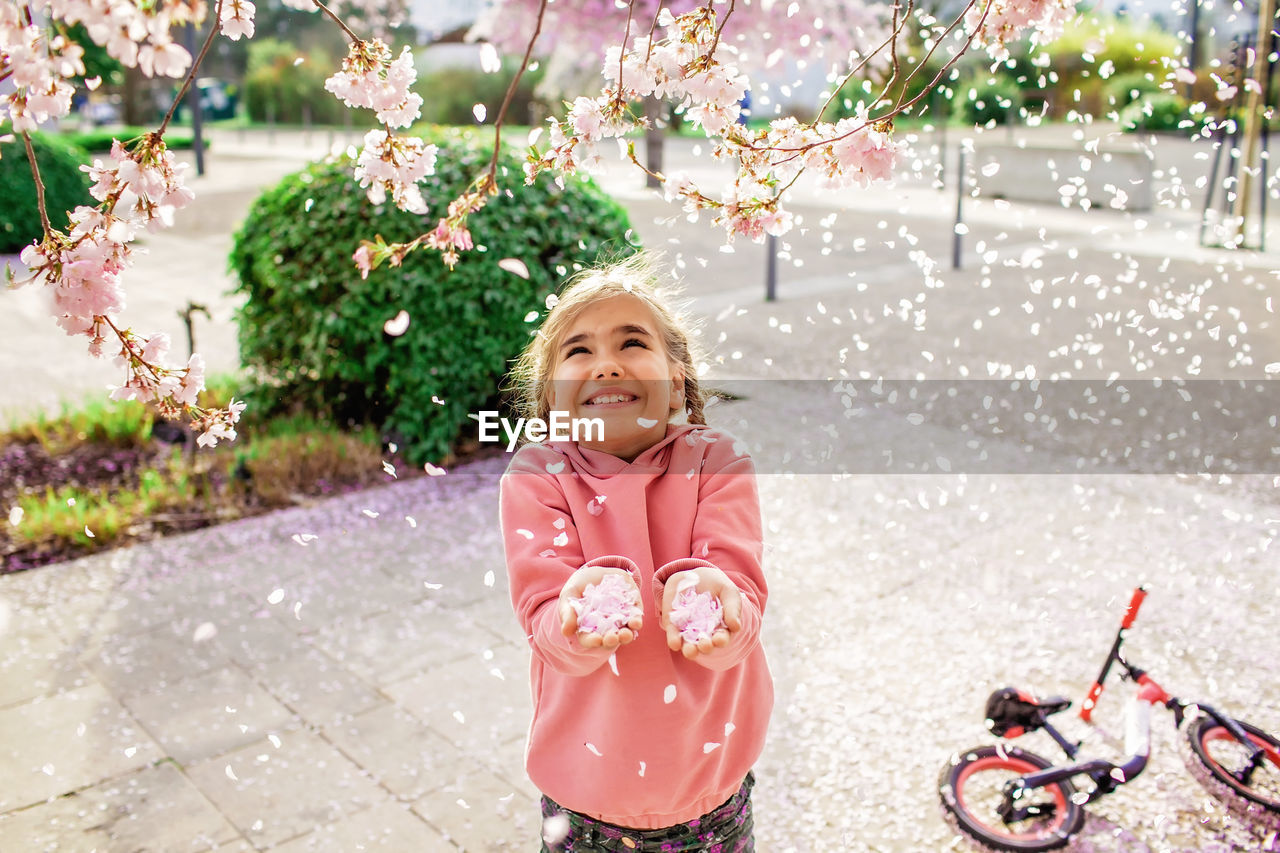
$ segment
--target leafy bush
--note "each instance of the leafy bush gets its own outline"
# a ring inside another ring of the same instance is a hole
[[[42,229],[34,181],[23,140],[19,138],[0,144],[0,253],[15,253],[42,235]],[[32,133],[31,140],[44,187],[47,212],[54,227],[65,229],[67,213],[78,205],[95,203],[88,191],[90,184],[87,174],[80,171],[80,166],[87,161],[87,154],[54,136]]]
[[[1163,93],[1129,104],[1120,114],[1120,124],[1125,131],[1149,131],[1153,132],[1182,130],[1189,131],[1198,130],[1204,122],[1203,114],[1199,116],[1191,116],[1188,102],[1180,96],[1169,93]]]
[[[1104,90],[1109,99],[1108,104],[1113,100],[1115,109],[1121,109],[1136,101],[1140,101],[1161,92],[1160,84],[1154,79],[1154,75],[1150,72],[1140,72],[1136,71],[1114,76],[1106,82]]]
[[[528,187],[521,182],[521,162],[508,151],[499,160],[509,194],[496,197],[470,220],[478,245],[450,272],[433,251],[412,253],[400,267],[383,266],[362,281],[351,259],[360,239],[379,234],[389,240],[407,240],[432,227],[446,205],[487,165],[490,155],[472,132],[437,128],[427,138],[441,147],[436,173],[421,186],[432,213],[424,217],[398,211],[390,204],[373,206],[353,181],[350,159],[317,163],[287,178],[256,200],[234,242],[230,265],[239,281],[238,292],[249,298],[237,314],[242,361],[256,379],[246,398],[263,412],[296,410],[329,418],[340,425],[375,424],[415,463],[443,458],[470,424],[469,414],[495,406],[498,388],[511,360],[526,342],[541,309],[560,278],[577,264],[591,264],[603,253],[628,254],[628,221],[624,210],[591,183],[571,178],[561,190],[547,177]],[[403,309],[411,315],[407,333],[392,338],[382,327]],[[515,257],[528,266],[528,281],[498,267],[498,260]]]
[[[1022,98],[1021,89],[1016,81],[1005,75],[998,75],[973,83],[967,88],[961,87],[962,101],[960,105],[960,112],[965,123],[973,125],[1004,124],[1009,121],[1011,114],[1016,115]]]
[[[320,50],[303,53],[295,45],[272,38],[261,38],[249,43],[248,70],[242,86],[249,116],[253,121],[292,124],[303,123],[306,118],[317,124],[342,124],[346,119],[347,108],[333,95],[324,89],[324,81],[338,64]]]
[[[62,140],[91,154],[109,152],[114,138],[125,142],[150,132],[155,129],[135,126],[126,126],[115,130],[104,130],[98,129],[80,132],[67,132],[59,135]],[[193,133],[176,130],[167,130],[164,137],[166,147],[170,150],[184,150],[192,148],[194,141]],[[206,149],[210,147],[210,140],[206,137],[203,142]]]
[[[470,68],[445,68],[424,74],[415,83],[414,89],[423,99],[422,120],[427,123],[470,126],[477,122],[472,110],[476,104],[484,104],[489,118],[496,117],[518,64],[506,62],[501,72],[492,74]],[[511,124],[536,124],[542,117],[532,115],[535,106],[545,109],[533,92],[543,77],[543,71],[539,69],[524,73],[508,109],[507,117]]]

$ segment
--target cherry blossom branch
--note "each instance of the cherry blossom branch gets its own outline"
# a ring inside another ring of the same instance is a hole
[[[199,69],[219,30],[217,25],[213,24],[198,56],[193,62],[160,126],[155,132],[159,137],[163,136],[178,107],[194,81]],[[224,0],[217,0],[214,16],[215,20],[221,20],[221,16]]]
[[[23,131],[22,136],[33,177],[37,195],[37,205],[44,232],[47,236],[53,230],[48,216],[45,195],[45,189],[29,133]]]
[[[834,89],[817,113],[819,118],[825,113],[838,96],[843,87],[862,71],[873,58],[897,39],[901,32],[901,26],[891,32],[889,36],[872,51],[865,56],[862,61],[853,67]]]

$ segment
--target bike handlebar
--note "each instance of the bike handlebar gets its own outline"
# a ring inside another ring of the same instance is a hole
[[[1091,720],[1092,713],[1103,690],[1103,686],[1112,664],[1118,657],[1123,638],[1124,631],[1131,627],[1147,594],[1144,587],[1140,586],[1135,589],[1127,606],[1121,625],[1111,649],[1103,665],[1099,676],[1091,686],[1079,712],[1080,718],[1087,722]]]
[[[1141,586],[1135,589],[1126,610],[1121,626],[1122,630],[1130,628],[1136,619],[1139,609],[1147,594],[1145,588]]]

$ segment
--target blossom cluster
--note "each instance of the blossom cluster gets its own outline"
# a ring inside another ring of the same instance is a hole
[[[126,370],[126,381],[112,391],[112,398],[154,402],[163,416],[176,417],[185,410],[192,411],[202,444],[216,444],[217,438],[231,438],[243,404],[234,403],[226,410],[205,411],[197,407],[198,394],[204,388],[204,362],[196,353],[183,368],[162,365],[169,348],[169,337],[163,333],[144,338],[129,329],[119,329],[111,318],[126,307],[120,276],[131,265],[131,244],[140,228],[152,230],[172,224],[174,211],[188,204],[194,195],[182,182],[186,164],[177,164],[157,133],[143,136],[131,149],[115,140],[107,162],[96,158],[92,166],[81,167],[94,180],[89,193],[100,203],[96,206],[81,205],[70,213],[70,230],[48,229],[43,240],[25,247],[19,257],[30,273],[14,285],[42,284],[48,287],[57,324],[69,334],[90,337],[89,353],[100,358],[106,354],[107,335],[113,334],[120,347],[113,353],[116,365]]]
[[[994,60],[1003,61],[1009,57],[1008,44],[1020,38],[1030,29],[1033,44],[1046,44],[1061,35],[1066,22],[1076,14],[1076,4],[1071,0],[979,0],[973,3],[966,14],[966,24],[978,44],[983,45]]]
[[[326,80],[325,88],[350,107],[372,109],[385,129],[374,129],[367,133],[355,167],[355,176],[372,204],[383,204],[389,194],[397,208],[423,215],[428,209],[417,184],[435,171],[436,146],[424,144],[421,139],[396,135],[392,129],[411,125],[421,115],[422,97],[411,91],[416,75],[411,49],[406,46],[394,60],[390,48],[379,39],[353,41],[341,70]],[[366,276],[368,256],[366,251],[364,263],[358,254],[355,259]]]
[[[664,183],[668,200],[680,200],[692,218],[705,208],[717,211],[712,224],[724,227],[731,241],[738,233],[756,241],[789,232],[795,220],[781,205],[779,187],[796,179],[804,171],[815,173],[823,188],[839,190],[891,179],[903,146],[892,139],[892,122],[874,120],[865,112],[839,121],[804,124],[793,118],[775,120],[768,128],[752,132],[738,123],[749,80],[733,64],[738,51],[723,42],[712,10],[705,5],[677,18],[664,8],[657,20],[665,29],[665,37],[655,41],[643,35],[626,51],[616,45],[607,51],[602,73],[609,84],[597,98],[576,98],[563,122],[549,119],[547,150],[533,150],[525,167],[526,181],[532,182],[544,168],[564,174],[594,168],[601,162],[595,146],[603,139],[619,138],[645,123],[627,108],[627,102],[652,96],[676,99],[679,110],[715,142],[713,156],[737,162],[736,177],[716,198],[706,195],[684,175],[657,175]],[[634,151],[627,145],[628,154],[634,162]]]
[[[625,627],[634,619],[642,617],[643,612],[638,589],[630,577],[613,572],[603,575],[600,581],[585,588],[581,597],[569,601],[577,616],[579,632],[602,634]]]
[[[677,593],[672,603],[670,618],[672,624],[679,632],[685,642],[695,644],[704,639],[710,639],[715,632],[725,627],[721,602],[709,592],[698,592],[692,584]]]

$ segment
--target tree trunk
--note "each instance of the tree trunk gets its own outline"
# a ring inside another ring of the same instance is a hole
[[[132,126],[146,126],[153,123],[154,99],[152,92],[152,81],[136,67],[124,67],[124,82],[121,88],[123,97],[122,110],[124,124]]]
[[[666,107],[664,101],[656,97],[650,96],[645,101],[645,116],[649,121],[649,125],[645,132],[645,163],[648,170],[654,173],[662,173],[664,145],[667,124],[666,115]],[[656,188],[661,186],[661,182],[650,174],[646,179],[646,187]]]

